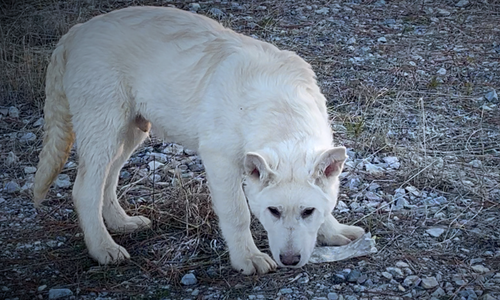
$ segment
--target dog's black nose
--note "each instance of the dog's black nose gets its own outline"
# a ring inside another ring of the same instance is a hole
[[[302,255],[288,254],[284,254],[286,255],[280,254],[280,261],[286,266],[295,266],[300,262],[301,256]]]

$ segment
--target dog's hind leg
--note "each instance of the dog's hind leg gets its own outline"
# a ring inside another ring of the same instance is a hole
[[[124,136],[123,151],[115,160],[111,165],[106,182],[104,193],[103,216],[108,229],[114,232],[130,232],[149,227],[151,222],[148,218],[140,216],[128,216],[117,200],[116,189],[119,177],[120,170],[125,162],[130,156],[136,148],[139,145],[147,138],[150,126],[149,122],[139,115],[128,127],[127,131]]]
[[[126,116],[120,114],[120,110],[109,103],[106,109],[97,112],[88,106],[82,106],[74,116],[74,129],[78,146],[79,164],[78,171],[73,190],[73,196],[81,227],[84,233],[85,241],[90,255],[101,264],[115,263],[130,257],[127,251],[122,247],[115,243],[105,226],[102,213],[104,191],[107,178],[114,161],[123,155],[124,146],[121,134],[127,130]],[[77,103],[85,103],[81,101]]]
[[[317,240],[319,244],[329,246],[339,246],[348,244],[353,241],[362,236],[365,232],[363,228],[356,226],[347,225],[339,223],[331,213],[325,221],[321,226],[318,232]]]

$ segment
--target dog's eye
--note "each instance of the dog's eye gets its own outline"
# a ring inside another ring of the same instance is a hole
[[[301,214],[302,218],[304,218],[304,219],[310,216],[311,216],[315,209],[316,208],[308,208],[304,210],[303,210]]]
[[[280,218],[281,214],[281,212],[275,207],[268,207],[268,209],[274,217],[279,218]]]

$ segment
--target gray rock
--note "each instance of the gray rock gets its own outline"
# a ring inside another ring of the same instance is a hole
[[[399,262],[396,262],[396,267],[401,268],[407,268],[410,266],[405,262],[401,261],[397,261]]]
[[[356,41],[355,37],[351,37],[347,42],[348,45],[355,44],[356,42]],[[353,156],[352,156],[353,159],[355,157]],[[350,156],[349,154],[349,157],[352,157]]]
[[[431,295],[434,297],[440,298],[441,297],[447,294],[446,293],[441,287],[437,288]]]
[[[152,161],[148,163],[149,169],[152,171],[154,171],[163,167],[164,167],[164,164],[158,161]]]
[[[181,284],[186,285],[193,285],[197,283],[197,279],[194,274],[190,273],[188,273],[183,276],[181,280]]]
[[[215,17],[221,17],[225,15],[225,13],[221,10],[217,8],[213,7],[209,10],[209,12],[210,14]]]
[[[425,289],[430,289],[435,287],[439,285],[439,284],[436,278],[434,277],[427,277],[423,279],[422,278],[421,286]]]
[[[318,14],[325,15],[329,13],[330,9],[328,7],[324,7],[318,10],[315,10],[315,13]]]
[[[381,43],[386,43],[387,41],[386,37],[379,37],[377,41]]]
[[[18,183],[14,181],[10,181],[5,184],[4,190],[5,192],[10,194],[11,193],[15,193],[19,191],[20,191],[20,187]]]
[[[41,292],[47,288],[47,285],[42,285],[37,288],[38,292]]]
[[[201,8],[200,4],[198,3],[190,3],[189,6],[189,10],[196,12],[200,10]]]
[[[196,155],[196,151],[184,148],[184,153],[187,155],[191,156]]]
[[[71,186],[70,177],[66,174],[60,174],[55,181],[55,185],[60,188],[68,188]]]
[[[454,274],[452,277],[452,279],[456,285],[461,286],[462,286],[468,283],[468,281],[463,278],[463,275],[459,274]]]
[[[361,275],[361,272],[359,270],[355,269],[354,268],[347,276],[347,281],[350,282],[357,282]]]
[[[393,278],[393,275],[391,273],[387,272],[383,272],[380,274],[384,277],[389,280]]]
[[[6,159],[5,162],[6,165],[9,166],[16,164],[19,160],[19,159],[11,150],[8,154]]]
[[[8,111],[8,115],[13,118],[18,118],[20,114],[19,110],[15,107],[13,106],[11,106]]]
[[[172,144],[168,146],[162,151],[162,152],[166,154],[169,154],[178,156],[183,154],[184,152],[184,150],[182,146],[177,144]],[[213,7],[212,9],[214,9]]]
[[[40,117],[42,118],[40,118],[36,121],[33,123],[33,127],[40,127],[44,125],[44,118]]]
[[[464,7],[468,5],[469,3],[469,1],[467,0],[461,0],[454,5],[457,7]]]
[[[22,143],[26,143],[35,141],[37,137],[36,136],[34,133],[30,132],[28,132],[20,137],[19,140]]]
[[[451,13],[447,10],[439,8],[437,8],[437,12],[439,16],[446,16],[444,17],[451,15]]]
[[[385,0],[378,0],[374,5],[378,7],[381,7],[386,5],[386,4]]]
[[[125,171],[121,171],[120,176],[120,178],[124,179],[128,179],[132,176],[131,175],[128,171],[124,170]]]
[[[433,228],[431,228],[426,230],[426,232],[430,235],[434,237],[438,237],[444,233],[445,231],[445,229],[437,227]]]
[[[35,173],[37,169],[36,167],[28,166],[26,167],[24,167],[24,173],[27,174],[31,174]]]
[[[410,275],[405,278],[402,285],[407,287],[414,286],[418,286],[416,285],[420,284],[421,280],[418,276],[414,275]]]
[[[289,294],[293,293],[293,290],[290,288],[282,288],[281,290],[280,288],[280,293],[283,294]]]
[[[378,175],[382,174],[384,170],[381,166],[369,163],[365,163],[365,168],[367,172],[368,172],[372,175]]]
[[[202,172],[206,169],[204,169],[204,165],[202,164],[191,164],[190,166],[189,164],[189,169],[194,172]]]
[[[327,296],[328,300],[338,300],[340,299],[338,294],[333,292],[329,292]]]
[[[161,176],[158,174],[153,174],[149,176],[148,175],[148,179],[152,184],[153,182],[156,183],[161,181]]]
[[[1,204],[7,201],[5,199],[0,197],[0,204]]]
[[[358,300],[358,298],[356,296],[352,295],[348,295],[344,296],[344,299],[347,300]]]
[[[73,292],[69,289],[50,289],[49,292],[49,299],[58,299],[66,297],[69,297],[73,295]]]
[[[493,296],[490,294],[484,294],[481,298],[481,300],[498,300],[498,298],[494,296]]]
[[[470,165],[475,168],[480,168],[482,166],[482,162],[481,161],[476,159],[477,160],[474,160],[470,162],[469,161],[469,165]]]
[[[493,90],[489,92],[485,95],[485,99],[491,102],[496,101],[498,101],[498,96],[496,90]]]
[[[382,199],[382,198],[373,192],[369,191],[365,193],[366,200],[367,199],[371,201],[381,201]]]
[[[361,184],[361,180],[357,177],[350,178],[348,186],[350,190],[354,190],[354,191],[358,189],[358,188]]]
[[[394,277],[398,278],[402,278],[404,277],[404,273],[403,272],[400,268],[394,267],[388,267],[387,266],[386,271],[391,273]]]
[[[471,268],[474,272],[479,273],[486,273],[490,271],[488,268],[482,265],[473,265],[475,266],[471,266]]]

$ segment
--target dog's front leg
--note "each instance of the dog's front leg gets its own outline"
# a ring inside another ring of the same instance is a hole
[[[242,172],[237,163],[229,160],[227,156],[223,156],[212,152],[208,153],[200,151],[207,173],[208,182],[215,211],[219,218],[219,224],[226,242],[228,246],[232,265],[235,269],[247,275],[255,273],[263,274],[276,269],[277,265],[269,255],[265,254],[258,250],[252,237],[250,229],[250,222],[251,218],[249,209],[241,186],[242,180]]]
[[[320,228],[318,232],[318,237],[317,239],[319,244],[329,246],[339,246],[348,244],[353,241],[362,236],[365,232],[363,228],[356,226],[347,225],[339,223],[332,214],[328,214],[327,218]]]

